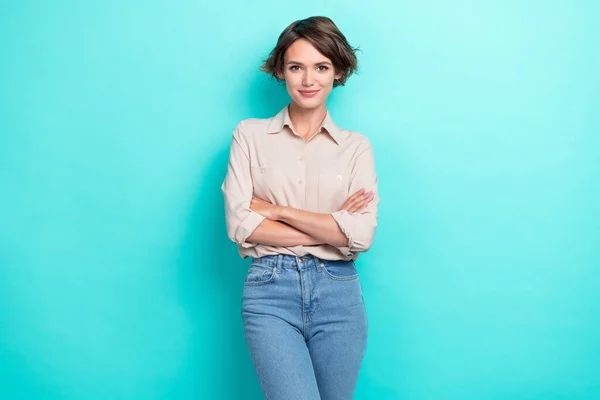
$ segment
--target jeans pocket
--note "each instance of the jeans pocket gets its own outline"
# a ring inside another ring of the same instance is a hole
[[[249,266],[248,272],[245,279],[244,285],[261,285],[266,284],[273,281],[276,274],[276,267],[268,266],[260,264],[254,263]]]
[[[323,269],[328,277],[335,280],[353,280],[358,279],[358,272],[355,265],[354,261],[327,261],[323,263]]]

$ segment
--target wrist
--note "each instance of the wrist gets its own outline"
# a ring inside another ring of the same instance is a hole
[[[278,206],[277,210],[276,211],[276,219],[280,221],[285,221],[286,216],[288,207],[286,206]]]

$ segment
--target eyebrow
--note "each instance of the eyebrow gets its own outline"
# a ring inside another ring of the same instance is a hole
[[[287,65],[291,65],[292,64],[297,65],[304,66],[304,64],[300,62],[296,61],[291,61],[287,62]],[[329,62],[327,61],[323,61],[315,64],[316,65],[318,66],[323,65],[327,65],[331,66],[333,65]]]

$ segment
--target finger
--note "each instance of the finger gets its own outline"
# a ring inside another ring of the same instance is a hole
[[[360,211],[364,211],[368,206],[371,201],[369,200],[370,201],[366,201],[361,208]]]
[[[350,200],[354,200],[358,198],[364,194],[365,193],[365,189],[363,188],[353,194],[347,199]]]
[[[350,210],[348,210],[348,212],[353,213],[354,213],[358,212],[362,210],[362,206],[361,205],[357,205],[359,206],[354,207]]]
[[[364,201],[369,200],[370,196],[372,195],[371,192],[366,192],[366,193],[353,199],[351,203],[350,204],[349,203],[350,207],[354,207],[358,206]]]
[[[351,212],[356,212],[361,210],[364,204],[364,201],[361,201],[354,204],[350,207],[348,211]]]
[[[348,210],[353,209],[355,209],[358,204],[362,201],[360,196],[357,198],[350,200],[350,198],[347,202],[347,204]]]
[[[351,207],[350,207],[348,211],[351,212],[356,212],[364,210],[373,199],[374,197],[374,193],[372,193],[361,200],[362,201],[356,203]]]
[[[356,200],[353,200],[349,198],[341,207],[340,209],[348,209],[353,206],[356,202]]]
[[[368,192],[365,192],[365,188],[361,188],[348,198],[345,203],[344,203],[340,209],[350,210],[351,208],[355,208],[359,202],[361,202],[364,197],[364,196],[368,196]]]
[[[354,213],[355,212],[362,211],[368,205],[369,201],[367,200],[364,201],[356,205]]]

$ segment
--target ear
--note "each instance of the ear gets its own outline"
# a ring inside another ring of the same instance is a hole
[[[337,81],[338,80],[343,76],[343,73],[339,72],[341,73],[337,73],[334,77]]]
[[[275,73],[276,77],[281,80],[285,80],[285,79],[284,75],[282,71],[279,71]]]

